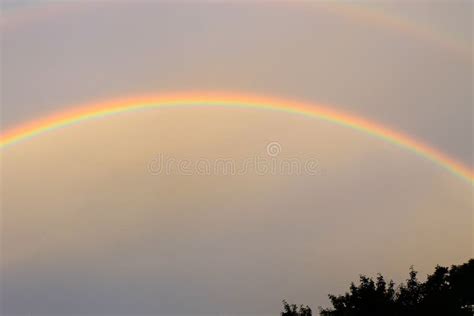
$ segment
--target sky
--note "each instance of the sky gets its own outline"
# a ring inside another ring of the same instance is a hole
[[[406,278],[411,264],[424,276],[437,265],[461,264],[473,255],[472,185],[421,156],[365,133],[306,116],[255,108],[203,107],[181,107],[138,111],[87,121],[43,134],[1,149],[1,315],[278,315],[282,299],[314,307],[330,305],[326,294],[341,293],[362,273],[373,276],[379,272],[399,282]],[[468,1],[438,2],[247,2],[154,1],[66,2],[2,1],[1,46],[1,131],[83,104],[144,95],[194,91],[229,91],[321,104],[362,117],[414,137],[472,168],[472,3]],[[256,158],[273,161],[315,162],[314,172],[261,174],[252,167],[235,176],[216,170],[204,175],[195,164],[227,160],[238,166]],[[165,160],[172,164],[170,173],[158,172],[156,162]],[[178,170],[177,161],[193,164],[190,174]]]

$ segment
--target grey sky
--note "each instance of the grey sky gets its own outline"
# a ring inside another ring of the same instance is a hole
[[[327,293],[340,293],[361,273],[381,273],[402,281],[412,263],[425,275],[437,264],[457,264],[472,256],[472,187],[427,160],[370,136],[310,118],[258,110],[172,109],[125,115],[94,121],[40,136],[2,151],[2,314],[13,315],[277,315],[281,298],[313,306],[328,305]],[[359,9],[381,10],[384,14],[423,25],[438,36],[426,38],[377,21],[327,10],[327,3],[182,3],[143,1],[133,5],[129,2],[76,2],[51,11],[46,4],[38,5],[39,14],[22,15],[22,9],[6,1],[1,43],[2,130],[80,103],[141,94],[191,90],[236,91],[329,104],[412,135],[469,165],[472,159],[472,60],[452,49],[452,43],[472,43],[472,2],[355,3]],[[282,157],[316,158],[319,164],[317,176],[177,176],[155,177],[147,173],[147,163],[161,152],[182,159],[231,157],[240,161],[253,155],[265,155],[265,146],[274,140],[282,144]]]

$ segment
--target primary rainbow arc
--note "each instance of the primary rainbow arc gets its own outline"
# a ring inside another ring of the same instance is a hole
[[[0,148],[4,148],[20,141],[51,130],[81,122],[85,120],[131,111],[174,106],[213,106],[257,108],[274,110],[310,116],[341,125],[364,132],[409,150],[437,164],[472,184],[474,177],[474,172],[468,167],[445,154],[407,135],[383,126],[360,117],[334,110],[327,106],[263,97],[226,93],[182,93],[180,94],[133,98],[110,101],[87,106],[73,107],[73,110],[57,114],[46,118],[33,121],[6,131],[0,135]]]

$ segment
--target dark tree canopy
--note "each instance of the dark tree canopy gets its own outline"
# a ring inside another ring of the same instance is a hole
[[[312,311],[310,307],[301,305],[299,307],[295,304],[288,304],[287,301],[283,300],[283,311],[280,316],[312,316]]]
[[[375,279],[364,276],[360,276],[359,284],[350,283],[349,291],[342,295],[328,295],[333,307],[325,309],[320,308],[320,316],[377,316],[381,315],[392,316],[415,316],[433,315],[470,316],[474,315],[474,258],[461,265],[448,267],[437,266],[432,274],[427,276],[426,282],[422,282],[418,280],[416,271],[411,266],[408,279],[397,287],[392,281],[386,281],[380,273]],[[312,316],[312,311],[308,306],[289,304],[283,300],[284,308],[281,316]]]
[[[329,295],[333,308],[320,309],[320,316],[363,316],[379,315],[396,316],[433,315],[472,316],[474,303],[474,259],[470,259],[467,263],[449,268],[437,266],[432,274],[428,276],[425,282],[420,282],[417,278],[417,272],[412,268],[410,269],[409,278],[396,289],[392,281],[387,283],[381,274],[374,280],[365,276],[360,277],[359,285],[351,284],[349,291],[343,295]]]

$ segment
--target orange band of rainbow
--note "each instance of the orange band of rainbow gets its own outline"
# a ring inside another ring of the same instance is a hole
[[[409,150],[437,164],[471,183],[474,179],[474,174],[473,170],[443,153],[407,135],[385,127],[381,125],[359,117],[338,111],[326,106],[270,98],[228,93],[181,93],[177,94],[126,99],[105,102],[87,106],[73,107],[73,110],[61,113],[27,123],[6,131],[0,135],[0,149],[4,147],[48,131],[80,122],[86,120],[130,111],[179,106],[219,106],[267,109],[292,113],[314,117],[364,132]]]

